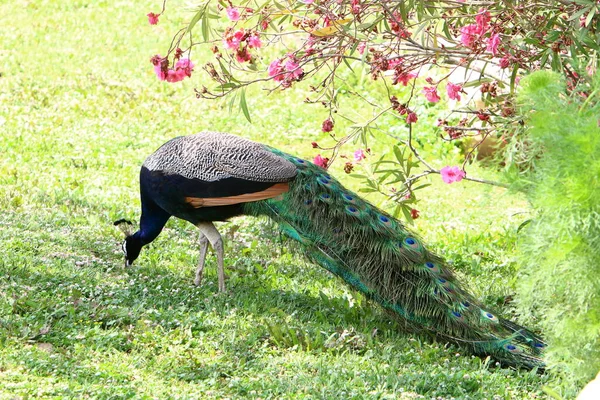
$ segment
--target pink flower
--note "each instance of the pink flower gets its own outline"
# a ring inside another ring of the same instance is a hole
[[[283,68],[281,64],[281,59],[277,59],[273,61],[269,64],[268,71],[268,75],[274,79],[276,81],[281,81],[284,79]]]
[[[176,69],[186,69],[193,70],[194,66],[194,65],[189,58],[182,58],[178,60],[176,64]]]
[[[457,166],[446,166],[440,170],[440,173],[444,182],[448,184],[455,182],[460,182],[466,175],[464,171]]]
[[[412,208],[410,212],[412,220],[413,219],[417,219],[419,216],[419,211],[416,209]]]
[[[477,33],[481,35],[485,33],[487,30],[489,26],[489,22],[491,21],[491,16],[490,12],[482,8],[481,8],[475,18],[478,30]]]
[[[406,119],[406,123],[412,124],[413,123],[417,122],[418,120],[417,114],[413,112],[408,112],[407,115]]]
[[[237,61],[241,63],[250,61],[251,60],[251,56],[246,46],[245,46],[236,51],[236,57]]]
[[[446,87],[447,93],[449,98],[453,100],[460,100],[461,98],[459,93],[462,91],[462,86],[448,82]]]
[[[154,70],[159,80],[166,81],[172,83],[181,81],[187,77],[191,77],[194,65],[188,58],[183,58],[177,61],[174,68],[169,68],[169,63],[167,59],[157,55],[150,60],[154,66]]]
[[[396,67],[400,66],[404,61],[405,60],[401,57],[396,57],[398,58],[394,58],[388,61],[388,65],[387,70],[392,70],[396,69]]]
[[[240,12],[234,7],[227,7],[226,10],[227,17],[232,21],[238,21],[240,18]]]
[[[287,77],[289,79],[295,79],[299,77],[303,72],[302,68],[300,68],[298,63],[291,59],[288,59],[285,63],[285,68],[289,73]]]
[[[327,168],[329,160],[328,158],[322,157],[320,154],[314,157],[313,163],[318,166],[323,168]]]
[[[175,70],[181,77],[180,81],[186,77],[191,77],[191,76],[194,66],[190,59],[186,58],[180,58],[182,59],[178,60],[175,66]]]
[[[366,156],[363,150],[361,149],[359,149],[354,152],[354,158],[355,162],[359,162],[366,158]]]
[[[311,4],[315,1],[313,0],[300,0],[302,3],[307,4]]]
[[[166,76],[166,81],[172,83],[178,82],[183,80],[186,76],[186,74],[184,70],[177,70],[169,69]]]
[[[403,84],[403,86],[407,86],[409,81],[417,77],[417,75],[413,73],[401,73],[395,77],[394,83],[398,83],[398,82]]]
[[[360,43],[357,48],[359,54],[363,55],[366,47],[366,42],[360,42]]]
[[[164,58],[157,54],[151,58],[150,62],[154,65],[154,69],[155,73],[159,79],[160,80],[166,80],[169,63],[167,58]]]
[[[244,30],[237,30],[233,35],[229,34],[226,35],[223,41],[225,48],[229,49],[230,50],[237,50],[245,35],[245,34]]]
[[[334,124],[332,120],[328,118],[322,123],[322,131],[325,132],[330,132],[333,130],[334,126]]]
[[[496,56],[500,42],[500,38],[498,33],[494,33],[488,40],[486,51],[487,51],[491,52],[494,57]]]
[[[258,34],[254,34],[247,39],[248,45],[251,48],[260,48],[262,45],[262,43]]]
[[[292,58],[288,58],[282,66],[282,59],[277,59],[271,62],[268,68],[268,72],[269,76],[273,78],[276,82],[282,82],[282,87],[286,88],[291,86],[293,81],[299,78],[303,75],[303,70],[296,61]]]
[[[433,103],[439,102],[440,98],[437,92],[437,88],[435,87],[424,87],[422,91],[428,101],[429,101]]]
[[[491,14],[486,10],[482,8],[476,16],[476,24],[465,25],[460,29],[461,33],[461,42],[464,46],[472,48],[476,45],[479,37],[486,33],[489,28],[489,23],[491,20]]]
[[[460,30],[461,32],[461,37],[460,39],[462,44],[466,47],[473,47],[477,39],[478,31],[478,26],[473,24],[463,26]]]
[[[502,69],[508,68],[510,65],[510,60],[508,55],[506,55],[500,59],[499,64]]]
[[[147,14],[148,20],[150,25],[154,25],[158,24],[160,14],[156,14],[151,12]]]
[[[154,66],[154,69],[155,73],[159,79],[163,81],[166,80],[167,74],[166,72],[162,70],[162,68],[160,64],[158,64]]]

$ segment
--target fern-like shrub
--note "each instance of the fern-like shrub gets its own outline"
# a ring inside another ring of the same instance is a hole
[[[520,233],[521,278],[518,289],[520,306],[527,314],[534,310],[548,343],[547,359],[551,368],[564,374],[571,383],[581,384],[594,377],[600,368],[600,79],[596,79],[595,89],[585,97],[582,93],[567,94],[564,81],[558,74],[541,71],[532,74],[521,81],[520,106],[527,117],[526,122],[531,141],[542,150],[533,170],[519,178],[518,183],[527,194],[537,214]]]

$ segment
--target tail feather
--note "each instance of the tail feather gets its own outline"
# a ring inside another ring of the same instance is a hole
[[[407,323],[414,330],[427,332],[466,348],[479,355],[488,355],[505,364],[530,368],[543,367],[543,363],[539,357],[545,345],[539,336],[513,322],[500,318],[483,307],[460,283],[445,262],[423,246],[421,240],[395,219],[346,189],[323,169],[311,163],[272,149],[274,153],[294,163],[298,169],[298,175],[290,184],[290,189],[283,197],[245,204],[245,213],[252,215],[267,215],[279,224],[284,233],[301,244],[308,257],[342,279],[355,289]]]

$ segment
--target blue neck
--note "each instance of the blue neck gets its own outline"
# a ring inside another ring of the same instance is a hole
[[[142,196],[142,215],[140,221],[140,230],[133,235],[137,239],[144,245],[151,243],[160,233],[170,217],[168,213],[151,201],[146,201]]]

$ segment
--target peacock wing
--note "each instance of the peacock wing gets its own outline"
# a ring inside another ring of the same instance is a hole
[[[280,156],[275,154],[263,145],[251,141],[234,135],[220,133],[215,144],[217,154],[214,167],[223,173],[234,177],[256,182],[286,182],[295,177],[297,173],[297,169],[295,165],[286,159]]]
[[[296,177],[297,169],[295,165],[281,156],[274,154],[265,146],[231,134],[209,131],[187,136],[174,138],[162,146],[145,161],[144,166],[151,171],[160,171],[165,174],[176,175],[190,179],[195,179],[206,182],[212,182],[230,178],[237,178],[253,182],[270,182],[275,183],[286,182]]]
[[[169,181],[169,186],[179,193],[184,202],[195,208],[227,205],[258,201],[276,197],[289,190],[288,182],[296,176],[297,170],[295,165],[281,156],[274,154],[265,146],[231,134],[216,132],[202,132],[195,135],[175,138],[165,144],[146,160],[144,167],[154,175],[159,175],[161,184]]]

